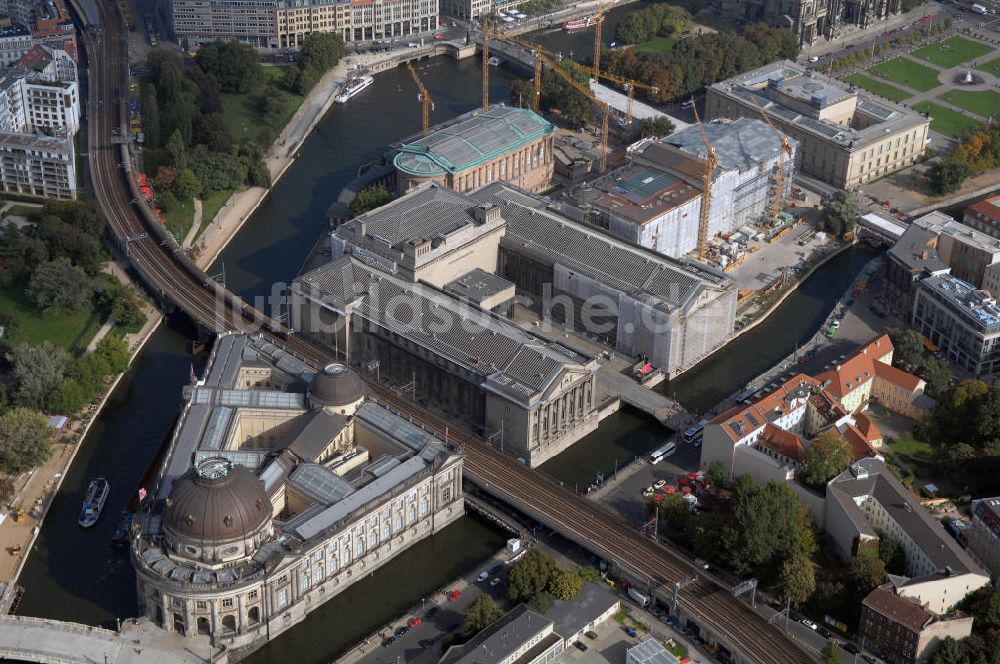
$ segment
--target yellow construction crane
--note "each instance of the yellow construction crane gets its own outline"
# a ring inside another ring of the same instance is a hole
[[[772,208],[772,218],[776,218],[783,209],[783,187],[784,165],[785,155],[791,156],[792,152],[791,146],[785,135],[777,129],[767,114],[763,106],[757,103],[757,107],[761,115],[765,121],[778,136],[782,147],[779,151],[777,173],[775,179],[775,196]]]
[[[423,135],[427,136],[429,132],[429,114],[433,107],[433,102],[427,90],[420,79],[415,69],[411,63],[407,61],[406,65],[419,90],[419,98],[422,103],[422,127]]]
[[[596,69],[593,70],[595,78],[602,78],[620,84],[625,88],[628,98],[625,120],[626,127],[631,125],[633,117],[633,105],[635,89],[644,89],[650,91],[654,94],[658,92],[658,86],[649,85],[630,79],[603,72],[598,73]]]
[[[540,112],[540,104],[543,62],[543,58],[536,56],[534,66],[534,98],[532,106],[536,113]]]
[[[704,129],[693,98],[692,99],[692,106],[697,124],[707,151],[706,165],[703,175],[703,192],[699,222],[697,249],[697,255],[699,259],[704,259],[707,246],[709,219],[713,173],[717,163],[715,151]]]
[[[611,109],[609,105],[596,97],[589,87],[573,78],[570,74],[544,56],[540,51],[536,51],[536,59],[547,61],[553,71],[600,108],[602,112],[601,147],[600,146],[599,174],[603,175],[606,171],[607,163],[609,124]],[[540,68],[536,66],[536,73],[540,79]],[[536,81],[536,86],[540,84]]]
[[[615,5],[609,4],[601,8],[594,14],[590,17],[595,21],[595,34],[593,64],[593,70],[595,78],[600,77],[600,64],[602,40],[602,27],[604,19],[604,15]]]

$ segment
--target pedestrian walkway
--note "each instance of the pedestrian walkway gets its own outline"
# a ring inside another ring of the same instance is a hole
[[[186,249],[190,247],[196,237],[201,226],[203,213],[203,201],[199,198],[193,198],[194,211],[192,224],[182,243],[182,248]]]

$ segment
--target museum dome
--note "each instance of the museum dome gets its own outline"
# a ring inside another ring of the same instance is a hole
[[[330,407],[335,408],[340,408],[353,405],[364,398],[364,386],[360,378],[343,364],[334,363],[326,366],[323,370],[315,375],[309,387],[309,395],[310,403],[316,408]]]
[[[164,509],[164,527],[167,535],[181,544],[202,546],[239,540],[257,541],[270,524],[272,505],[266,494],[263,482],[244,466],[232,464],[228,459],[218,457],[205,460],[174,481]]]

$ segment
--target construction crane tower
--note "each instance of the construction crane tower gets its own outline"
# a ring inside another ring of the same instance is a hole
[[[767,114],[763,106],[758,103],[757,107],[762,117],[779,138],[781,146],[779,151],[778,160],[778,166],[775,181],[775,196],[772,207],[772,218],[776,218],[783,209],[783,181],[785,166],[785,155],[791,156],[792,152],[791,146],[786,136],[776,128],[772,121]]]
[[[433,107],[433,102],[431,97],[419,77],[417,72],[411,63],[407,61],[406,65],[411,76],[417,85],[419,92],[418,98],[422,103],[422,127],[423,135],[427,136],[429,132],[429,114]]]
[[[705,169],[703,173],[703,191],[699,221],[697,249],[697,256],[700,260],[705,258],[707,245],[713,174],[717,163],[715,150],[708,138],[697,110],[697,107],[692,97],[692,106],[695,116],[707,153]]]
[[[481,19],[482,31],[482,111],[486,113],[489,109],[489,62],[490,32],[491,28],[488,17],[484,15]]]
[[[591,17],[595,22],[595,34],[593,64],[593,70],[595,78],[600,77],[600,66],[602,39],[602,27],[604,20],[604,16],[613,6],[613,4],[608,4],[601,8]]]

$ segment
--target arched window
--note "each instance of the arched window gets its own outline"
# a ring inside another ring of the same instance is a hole
[[[197,620],[197,633],[200,635],[211,635],[211,628],[209,620],[207,617],[199,617]]]
[[[223,617],[222,622],[223,633],[232,633],[236,631],[236,619],[234,615],[230,614]]]
[[[249,609],[247,617],[248,617],[248,623],[251,625],[257,625],[260,621],[260,612],[259,607],[255,606]]]

